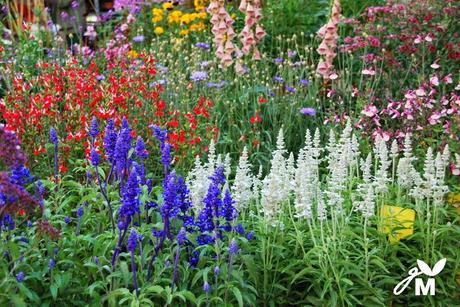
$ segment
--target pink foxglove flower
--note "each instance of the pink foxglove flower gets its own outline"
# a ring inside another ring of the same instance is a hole
[[[226,67],[230,66],[233,62],[233,54],[239,51],[237,48],[232,42],[232,40],[236,35],[233,29],[233,20],[228,13],[225,8],[225,0],[212,0],[209,5],[207,9],[208,13],[212,16],[210,20],[212,27],[211,31],[214,36],[214,42],[216,46],[216,56],[221,60],[222,64]]]
[[[317,72],[325,79],[335,79],[339,76],[333,72],[333,61],[336,55],[335,51],[337,47],[338,33],[338,24],[340,20],[340,11],[341,9],[339,0],[334,0],[332,7],[331,14],[329,21],[317,32],[318,36],[323,39],[317,50],[318,54],[320,54],[322,58],[318,64],[317,68]],[[334,78],[330,78],[333,74]]]
[[[248,54],[252,51],[253,59],[257,60],[261,60],[261,55],[259,50],[256,46],[266,34],[260,23],[262,17],[261,6],[261,0],[242,0],[238,9],[246,15],[245,20],[245,25],[243,29],[240,34],[242,43],[243,43],[242,51],[244,54]]]

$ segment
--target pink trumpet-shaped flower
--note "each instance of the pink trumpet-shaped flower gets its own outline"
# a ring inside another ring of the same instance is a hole
[[[317,33],[319,37],[323,39],[323,40],[317,49],[318,54],[324,57],[322,58],[318,64],[317,69],[317,73],[321,75],[325,79],[334,79],[330,77],[333,75],[336,76],[337,74],[333,73],[333,61],[336,55],[335,50],[337,48],[338,32],[338,24],[340,20],[340,11],[341,9],[339,0],[334,0],[331,11],[331,15],[329,21],[322,27],[321,27]]]
[[[233,20],[228,13],[225,8],[225,0],[211,0],[211,1],[207,9],[208,12],[211,16],[210,22],[212,25],[211,33],[212,32],[214,36],[214,41],[216,48],[216,56],[220,59],[222,64],[226,67],[230,66],[233,62],[233,54],[237,52],[238,48],[230,41],[235,37],[235,33],[233,29]]]
[[[256,46],[266,34],[266,33],[262,27],[259,23],[262,17],[261,4],[260,0],[242,0],[238,9],[246,15],[245,20],[245,25],[243,29],[240,34],[243,45],[241,50],[244,54],[248,54],[252,51],[253,59],[258,60],[262,59],[260,51]]]

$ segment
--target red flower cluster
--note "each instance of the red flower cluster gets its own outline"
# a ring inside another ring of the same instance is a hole
[[[182,111],[171,107],[161,96],[163,88],[155,83],[156,69],[154,59],[150,56],[141,56],[136,59],[120,59],[117,65],[109,64],[105,67],[100,67],[93,61],[87,65],[83,65],[75,59],[63,66],[45,63],[37,65],[38,74],[30,79],[19,76],[14,79],[13,88],[0,103],[0,109],[7,124],[7,129],[16,132],[23,141],[25,150],[38,156],[46,151],[44,146],[48,141],[48,127],[54,127],[58,130],[61,141],[61,152],[68,155],[72,152],[90,151],[87,136],[91,118],[95,116],[102,121],[112,117],[118,126],[125,116],[133,126],[133,135],[140,134],[148,135],[148,126],[152,123],[168,128],[170,143],[185,156],[190,150],[186,147],[201,143],[203,137],[214,137],[218,130],[211,122],[210,110],[213,106],[212,101],[202,97],[196,104],[191,106],[191,111]],[[65,169],[66,165],[60,165],[61,169]]]

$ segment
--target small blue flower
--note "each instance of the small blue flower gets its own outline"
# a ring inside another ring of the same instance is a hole
[[[247,240],[251,241],[254,237],[254,231],[250,231],[247,235]]]
[[[20,271],[16,276],[16,278],[17,282],[21,283],[21,281],[22,283],[25,277],[24,272]]]
[[[207,294],[210,292],[211,288],[211,287],[208,282],[205,281],[203,285],[203,291]]]
[[[300,84],[303,86],[308,86],[310,83],[310,81],[306,79],[300,79]]]
[[[287,92],[292,93],[296,93],[296,88],[288,86],[285,87]]]
[[[315,116],[316,114],[316,110],[312,108],[308,107],[304,107],[306,108],[301,108],[300,111],[301,114],[309,116]]]
[[[64,219],[64,221],[67,225],[68,224],[71,222],[71,218],[68,216],[67,215]]]
[[[207,50],[210,49],[210,44],[203,42],[199,42],[195,44],[195,47]]]
[[[206,80],[208,77],[208,73],[205,71],[195,71],[191,73],[190,80],[195,82],[200,81]]]
[[[241,225],[243,224],[239,224],[235,226],[234,229],[237,233],[243,235],[245,231],[243,226]]]
[[[284,82],[284,79],[282,77],[278,76],[274,76],[273,79],[273,80],[277,82],[282,83]]]
[[[77,217],[82,217],[84,213],[84,210],[82,206],[80,206],[77,210]]]
[[[136,35],[138,36],[134,36],[132,40],[134,41],[132,42],[139,43],[140,43],[144,41],[145,37],[142,35]]]
[[[56,264],[55,260],[51,258],[49,261],[48,266],[50,269],[51,270],[53,270],[55,268]]]

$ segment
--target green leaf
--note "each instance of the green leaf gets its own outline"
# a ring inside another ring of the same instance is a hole
[[[11,301],[14,306],[19,307],[27,307],[26,303],[24,302],[23,298],[19,297],[21,296],[15,295],[11,297]]]
[[[54,283],[53,283],[50,288],[51,294],[54,300],[56,300],[58,292],[58,285]]]
[[[231,287],[233,288],[231,289],[233,293],[234,294],[236,299],[237,299],[239,307],[243,307],[244,306],[243,303],[243,298],[241,293],[239,289],[235,287]]]

